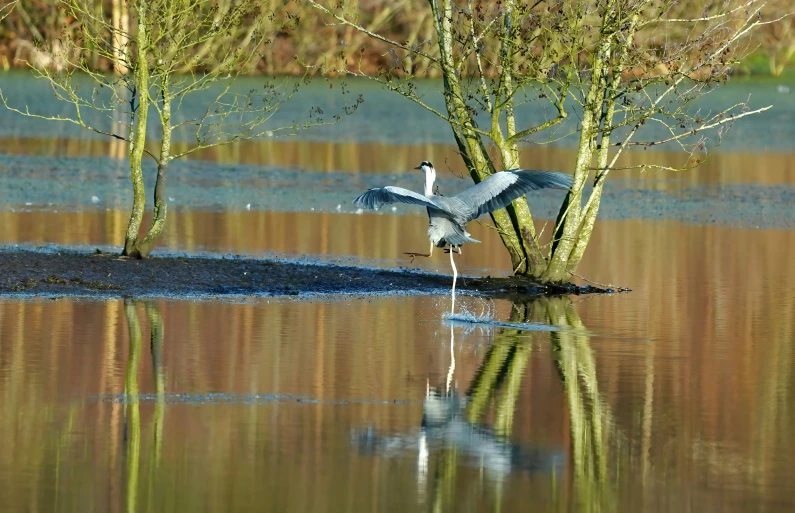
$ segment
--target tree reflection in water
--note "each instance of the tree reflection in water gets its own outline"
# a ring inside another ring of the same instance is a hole
[[[609,407],[600,397],[594,355],[589,343],[589,336],[571,300],[567,298],[553,298],[543,300],[531,306],[531,316],[544,316],[550,324],[572,328],[550,333],[550,341],[557,357],[555,361],[568,401],[571,443],[571,459],[573,466],[573,479],[579,511],[615,511],[615,501],[607,486],[607,437],[613,430],[604,428],[614,426]]]
[[[125,407],[125,432],[126,512],[133,513],[141,509],[138,505],[140,452],[141,434],[139,401],[138,373],[142,347],[142,334],[137,308],[139,302],[125,300],[124,309],[129,331],[130,347],[125,379],[124,403]],[[150,347],[156,396],[152,426],[154,441],[152,459],[153,464],[149,468],[148,485],[151,493],[162,458],[162,443],[165,406],[165,372],[163,364],[163,319],[158,307],[154,302],[142,302],[150,325]]]
[[[451,385],[455,367],[453,326],[450,327],[451,363],[444,389],[426,389],[421,427],[415,432],[382,435],[369,428],[354,430],[351,440],[361,451],[386,456],[401,456],[416,451],[418,462],[418,485],[421,498],[427,490],[432,497],[432,509],[438,510],[450,505],[458,466],[473,466],[480,469],[499,487],[510,472],[559,473],[570,465],[578,509],[585,511],[608,511],[613,503],[606,491],[607,455],[607,426],[612,424],[609,408],[600,398],[595,362],[588,335],[569,297],[557,297],[514,302],[509,321],[516,324],[541,323],[559,326],[560,330],[546,332],[528,331],[526,326],[516,328],[500,327],[465,394],[458,393]],[[533,341],[549,336],[558,372],[568,400],[571,442],[569,464],[563,450],[550,447],[532,447],[511,443],[513,420],[523,379],[530,359]],[[428,479],[429,467],[434,469],[432,479]],[[487,425],[487,417],[493,419],[492,426]]]

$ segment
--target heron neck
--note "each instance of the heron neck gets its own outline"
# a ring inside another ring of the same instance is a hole
[[[435,170],[431,169],[425,173],[425,182],[424,193],[426,197],[433,196],[433,187],[435,180]]]

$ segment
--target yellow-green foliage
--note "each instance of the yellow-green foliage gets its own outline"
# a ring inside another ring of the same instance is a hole
[[[246,4],[265,13],[277,13],[272,20],[281,27],[274,35],[259,42],[258,57],[244,72],[283,75],[303,75],[306,70],[305,66],[319,66],[334,60],[373,73],[390,63],[393,57],[387,44],[372,40],[346,26],[329,24],[305,0],[292,0],[285,6],[284,0],[250,0]],[[0,20],[5,14],[8,18],[0,23],[0,67],[24,66],[26,62],[38,66],[59,66],[56,56],[62,32],[74,33],[78,30],[77,21],[55,8],[56,0],[34,0],[9,5],[0,10]],[[336,3],[348,17],[355,17],[362,26],[372,31],[414,47],[421,47],[432,55],[436,55],[431,9],[427,0],[344,0]],[[749,49],[758,48],[756,60],[765,60],[764,66],[738,67],[739,70],[765,70],[776,76],[792,65],[795,54],[795,19],[790,16],[759,30],[749,42]],[[243,12],[244,22],[236,25],[237,29],[201,48],[197,66],[216,65],[215,56],[221,56],[233,41],[244,41],[249,38],[254,17],[247,21]],[[676,16],[692,18],[721,9],[721,3],[711,3],[706,0],[685,0],[676,4]],[[114,17],[123,20],[130,19],[125,0],[93,0],[97,14],[109,22]],[[792,10],[791,0],[770,0],[765,10],[768,19],[777,18]],[[104,71],[112,69],[110,60],[87,54],[93,69]],[[425,72],[432,78],[440,75],[436,69],[413,69],[414,76]],[[232,0],[218,0],[218,10],[223,13],[233,4]],[[487,61],[484,65],[486,74],[495,76],[499,70]],[[538,9],[547,9],[547,4],[539,3]],[[458,2],[463,7],[471,2]],[[473,2],[485,5],[489,2]]]

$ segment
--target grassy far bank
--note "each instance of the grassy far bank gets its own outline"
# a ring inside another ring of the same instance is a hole
[[[248,0],[262,12],[273,14],[271,29],[274,35],[256,49],[261,57],[244,71],[253,75],[295,75],[312,74],[331,61],[343,62],[349,70],[358,70],[373,75],[386,68],[395,68],[388,45],[343,26],[328,23],[317,10],[301,0]],[[26,0],[0,12],[0,70],[30,66],[53,69],[66,66],[67,61],[88,57],[90,68],[100,71],[111,71],[111,63],[94,55],[78,55],[60,56],[61,38],[75,36],[79,29],[74,21],[59,8],[57,0]],[[342,12],[355,16],[364,28],[414,47],[421,47],[430,54],[435,54],[433,20],[427,0],[357,0],[343,5]],[[754,35],[748,48],[757,49],[735,67],[738,75],[781,76],[794,77],[788,70],[795,68],[795,18],[790,16],[768,26]],[[124,0],[94,0],[97,16],[118,19],[121,24],[135,25]],[[218,40],[215,46],[208,45],[201,50],[211,66],[214,54],[222,54],[224,47],[245,40],[249,26],[242,24],[238,31]],[[714,9],[706,0],[688,0],[678,3],[683,18]],[[791,10],[790,0],[769,0],[766,17],[773,19]],[[414,76],[438,77],[438,70],[430,67],[423,70],[411,70]],[[486,61],[484,71],[493,76],[500,72]],[[220,7],[230,4],[231,0],[219,0]]]

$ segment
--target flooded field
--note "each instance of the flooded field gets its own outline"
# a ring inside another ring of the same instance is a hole
[[[795,457],[793,400],[792,295],[782,302],[780,292],[792,290],[792,283],[779,283],[780,289],[747,291],[736,303],[721,293],[726,284],[682,281],[649,294],[515,304],[463,299],[464,309],[503,322],[523,323],[518,328],[451,326],[441,320],[449,302],[435,297],[377,298],[324,302],[277,300],[241,304],[179,301],[29,301],[0,303],[3,364],[0,371],[3,410],[0,434],[12,442],[0,458],[0,479],[6,491],[3,510],[106,511],[259,510],[335,511],[353,509],[522,510],[529,496],[543,510],[674,511],[696,504],[718,511],[747,511],[749,505],[782,512],[792,508],[790,466]]]
[[[791,96],[782,95],[783,109],[767,120],[768,146],[732,141],[695,173],[617,176],[606,193],[604,213],[578,274],[590,280],[633,288],[633,293],[511,302],[463,296],[456,304],[478,324],[446,319],[451,300],[444,295],[269,298],[216,301],[0,297],[0,464],[1,511],[115,512],[216,511],[660,511],[783,512],[795,509],[795,265],[788,256],[795,253],[795,154]],[[427,249],[425,213],[404,208],[377,214],[356,212],[349,203],[357,190],[390,182],[419,190],[421,180],[410,168],[426,158],[445,170],[441,186],[453,192],[467,186],[448,169],[461,170],[453,148],[437,141],[423,142],[421,129],[416,140],[381,141],[305,140],[255,142],[206,154],[175,169],[169,192],[174,198],[160,252],[273,256],[450,272],[445,254],[410,262],[401,253]],[[76,136],[37,137],[26,124],[0,139],[0,246],[118,249],[128,206],[125,165],[112,144]],[[494,231],[475,223],[469,231],[483,243],[466,247],[459,264],[466,275],[508,275],[511,265]],[[522,157],[526,166],[567,171],[574,157],[566,147],[530,147]],[[558,195],[530,196],[541,229],[553,213]],[[680,158],[676,155],[642,151],[628,156],[638,162]]]

